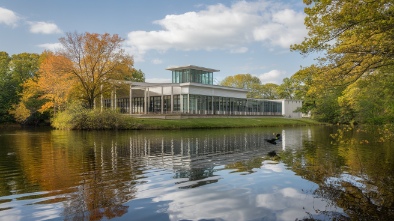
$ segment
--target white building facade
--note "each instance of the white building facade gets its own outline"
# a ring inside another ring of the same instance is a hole
[[[248,90],[236,88],[213,85],[213,73],[219,70],[190,65],[170,68],[166,69],[172,71],[172,83],[122,82],[129,85],[129,89],[127,93],[123,90],[114,90],[108,99],[101,98],[101,108],[107,108],[118,109],[123,113],[127,113],[133,115],[145,115],[158,114],[167,115],[176,114],[199,115],[229,115],[238,116],[242,115],[277,116],[281,116],[297,118],[298,114],[291,113],[298,105],[302,105],[302,101],[277,100],[255,99],[247,98]]]

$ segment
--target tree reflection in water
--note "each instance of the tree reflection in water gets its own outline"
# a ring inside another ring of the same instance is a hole
[[[318,196],[330,200],[343,209],[352,220],[394,220],[394,152],[390,136],[387,130],[384,131],[368,128],[361,129],[348,126],[337,129],[336,133],[332,134],[334,146],[324,146],[317,142],[313,142],[305,141],[302,148],[296,151],[290,150],[282,153],[282,159],[289,167],[299,175],[318,184],[319,188],[314,193]],[[346,219],[344,216],[339,219]]]
[[[273,219],[279,214],[284,215],[282,210],[290,209],[306,215],[305,221],[327,217],[338,220],[388,220],[393,218],[394,182],[394,150],[391,146],[393,137],[389,129],[375,130],[344,128],[336,131],[331,138],[323,128],[309,129],[290,129],[281,131],[283,138],[280,145],[271,146],[263,140],[272,136],[272,129],[257,128],[244,130],[224,130],[168,132],[78,132],[53,131],[33,134],[23,133],[17,134],[18,145],[11,144],[16,138],[0,136],[0,146],[7,148],[0,149],[0,205],[0,212],[7,215],[22,208],[28,207],[31,211],[40,211],[40,205],[57,207],[56,215],[68,220],[95,220],[130,217],[138,213],[143,221],[145,215],[157,210],[165,212],[156,213],[167,218],[171,215],[188,219],[207,217],[225,217],[229,213],[228,205],[233,205],[231,215],[227,217],[234,220],[237,214],[252,219],[265,216]],[[267,163],[263,157],[271,150],[276,150],[280,157],[276,162]],[[313,190],[309,190],[300,184],[306,180],[313,182]],[[233,202],[230,204],[208,202],[211,198],[210,193],[220,202]],[[201,211],[194,216],[187,216],[197,208]],[[341,209],[335,210],[336,206],[342,208],[349,217],[345,217]],[[298,203],[309,196],[307,204]],[[320,207],[315,207],[314,201],[318,199]],[[281,168],[281,173],[270,168]],[[279,204],[283,209],[274,208]],[[292,171],[286,170],[284,164]]]

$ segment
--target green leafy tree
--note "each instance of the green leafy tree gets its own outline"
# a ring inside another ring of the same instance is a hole
[[[328,86],[323,82],[323,78],[319,78],[319,73],[324,72],[324,67],[320,67],[313,65],[311,66],[300,70],[291,77],[294,84],[295,90],[295,98],[298,99],[303,100],[303,104],[300,110],[303,113],[311,113],[313,118],[317,120],[326,122],[337,123],[340,121],[340,114],[338,101],[338,97],[341,96],[342,92],[347,86]]]
[[[125,80],[127,80],[135,82],[145,82],[145,74],[140,70],[142,69],[137,70],[133,68],[131,75],[130,77],[130,75],[126,76]]]
[[[279,99],[278,88],[280,87],[276,84],[272,83],[266,83],[268,84],[261,85],[260,88],[259,92],[260,94],[259,98],[266,99]]]
[[[324,90],[320,91],[316,98],[314,105],[315,103],[315,108],[313,108],[311,112],[314,119],[315,119],[319,121],[331,123],[336,123],[340,122],[340,107],[338,101],[338,97],[341,95],[343,88],[335,88],[329,89],[325,88]]]
[[[238,74],[233,76],[229,76],[222,80],[219,85],[224,86],[238,88],[246,89],[250,91],[247,95],[248,98],[258,98],[259,91],[259,87],[261,84],[261,82],[259,78],[250,74]]]
[[[394,123],[394,77],[391,70],[380,71],[376,71],[372,74],[365,77],[361,78],[355,83],[346,88],[338,99],[340,107],[342,120],[344,122],[351,122],[375,124]]]
[[[292,45],[290,49],[298,51],[303,55],[314,54],[319,55],[317,64],[303,69],[297,74],[301,76],[307,74],[310,78],[303,93],[306,99],[305,106],[320,119],[332,122],[347,122],[355,120],[362,122],[379,112],[382,117],[388,120],[390,111],[377,111],[376,107],[383,105],[392,105],[384,101],[389,94],[380,92],[383,96],[377,96],[373,98],[369,96],[380,90],[378,83],[382,78],[371,77],[385,69],[391,69],[394,65],[394,28],[394,18],[394,5],[391,0],[373,1],[356,1],[350,0],[334,1],[304,0],[306,17],[305,24],[309,31],[308,36],[301,44]],[[364,88],[369,88],[371,93],[364,93]],[[393,88],[386,87],[387,92]],[[374,113],[368,112],[375,109]],[[369,113],[368,116],[362,113]]]
[[[312,66],[305,68],[302,69],[295,73],[291,78],[295,88],[295,99],[298,99],[303,100],[303,104],[301,110],[299,110],[303,113],[310,113],[315,107],[316,109],[316,101],[318,98],[319,91],[323,90],[318,86],[321,84],[315,84],[313,80],[315,75],[318,71],[318,68],[316,66],[312,65]]]
[[[329,67],[317,77],[324,78],[326,84],[337,85],[347,85],[379,68],[394,65],[394,52],[393,48],[394,42],[394,18],[394,5],[392,0],[370,1],[359,1],[349,0],[335,1],[303,0],[306,4],[305,13],[306,13],[305,24],[309,31],[308,36],[301,44],[292,45],[292,49],[299,51],[304,55],[317,52],[322,52],[323,56],[318,59],[320,66]]]
[[[20,95],[22,92],[22,83],[34,76],[38,69],[39,63],[39,55],[32,53],[24,53],[12,55],[11,57],[5,52],[0,52],[0,84],[1,88],[0,93],[0,122],[14,121],[13,117],[8,113],[12,106],[18,103],[20,99]]]
[[[38,70],[39,68],[39,61],[40,55],[35,53],[22,53],[20,54],[12,55],[10,65],[10,69],[13,80],[17,85],[18,86],[17,91],[21,93],[21,86],[20,84],[33,77]]]
[[[296,96],[295,91],[296,93],[296,83],[293,78],[284,78],[282,84],[278,86],[277,91],[279,98],[284,99],[295,99]]]
[[[11,58],[6,52],[0,52],[0,89],[1,87],[0,94],[0,123],[5,122],[12,121],[12,116],[8,115],[8,111],[15,96],[15,92],[14,89],[10,83],[11,83],[11,77],[9,67],[9,65]]]

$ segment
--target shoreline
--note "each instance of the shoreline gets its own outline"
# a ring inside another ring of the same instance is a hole
[[[146,118],[123,118],[123,121],[118,123],[116,128],[103,128],[102,125],[93,127],[78,129],[70,129],[73,130],[171,130],[194,129],[209,129],[232,128],[245,128],[266,127],[289,126],[299,126],[322,125],[328,125],[328,124],[305,118],[301,118],[297,119],[293,118],[273,117],[236,118],[238,117],[230,118],[199,118],[177,119],[168,119]],[[18,124],[0,124],[0,129],[12,129],[35,128],[44,128],[49,126],[25,126]],[[57,128],[49,127],[55,130]]]

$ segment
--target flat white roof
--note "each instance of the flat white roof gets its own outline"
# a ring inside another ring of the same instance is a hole
[[[207,72],[219,72],[220,70],[213,69],[209,68],[201,67],[192,65],[189,65],[185,66],[178,66],[166,68],[166,70],[172,70],[170,71],[179,70],[190,69],[199,70]]]

